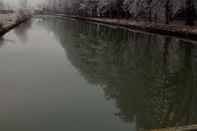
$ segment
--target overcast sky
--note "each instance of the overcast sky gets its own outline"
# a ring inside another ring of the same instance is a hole
[[[2,0],[5,2],[9,3],[9,5],[16,6],[18,6],[21,1],[24,1],[22,0]],[[28,5],[32,5],[31,6],[37,5],[44,2],[45,1],[47,0],[26,0],[28,1]]]

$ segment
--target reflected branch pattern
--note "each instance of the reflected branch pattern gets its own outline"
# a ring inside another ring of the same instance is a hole
[[[66,52],[71,62],[84,77],[89,82],[93,84],[98,85],[103,88],[107,99],[111,99],[115,101],[116,105],[119,110],[115,115],[124,121],[127,122],[136,124],[137,129],[146,129],[161,128],[179,126],[196,123],[197,121],[197,106],[195,103],[197,100],[197,60],[195,52],[197,50],[197,46],[186,41],[170,37],[138,32],[129,31],[115,27],[108,27],[103,25],[74,21],[58,21],[47,19],[50,24],[43,24],[50,30],[54,32],[58,38]]]

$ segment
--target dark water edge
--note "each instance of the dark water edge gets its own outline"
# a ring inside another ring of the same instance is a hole
[[[102,24],[119,27],[122,28],[126,28],[126,30],[140,31],[144,33],[146,32],[148,33],[152,33],[158,35],[164,35],[170,37],[176,37],[179,39],[184,39],[192,41],[197,41],[197,34],[194,27],[189,26],[185,26],[177,24],[169,25],[161,24],[153,22],[143,22],[133,21],[133,22],[127,19],[110,18],[100,17],[88,17],[69,15],[62,14],[46,13],[42,13],[44,14],[36,15],[37,16],[45,16],[49,17],[49,16],[53,17],[57,17],[59,18],[80,20],[82,21]]]
[[[130,31],[118,28],[112,28],[98,24],[93,24],[75,20],[71,20],[55,19],[51,17],[43,17],[35,19],[31,22],[18,28],[14,31],[9,33],[1,43],[0,56],[1,63],[0,66],[1,77],[0,81],[2,96],[0,103],[6,110],[0,110],[0,121],[2,121],[1,129],[28,129],[32,130],[36,129],[55,130],[81,130],[88,131],[107,130],[120,131],[161,128],[188,125],[197,123],[197,107],[196,103],[197,97],[197,48],[196,43],[172,37]]]

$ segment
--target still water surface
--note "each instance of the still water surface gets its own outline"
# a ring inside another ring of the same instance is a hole
[[[141,33],[117,28],[71,20],[47,17],[33,19],[10,32],[1,40],[0,57],[0,106],[0,129],[7,131],[16,130],[27,131],[31,130],[36,131],[61,131],[65,130],[74,131],[136,131],[142,129],[150,129],[185,125],[197,123],[197,47],[195,42],[191,43],[180,39],[152,34]]]

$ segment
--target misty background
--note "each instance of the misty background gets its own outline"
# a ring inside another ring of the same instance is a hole
[[[125,19],[129,19],[133,21],[140,21],[153,23],[176,24],[183,24],[192,26],[196,24],[197,16],[197,10],[196,12],[197,5],[197,1],[193,0],[137,0],[1,0],[0,2],[5,1],[2,3],[6,4],[9,9],[31,9],[39,14],[51,14],[55,15],[60,14],[76,16],[91,17],[97,17],[104,18],[102,17],[112,18]]]
[[[28,7],[36,7],[42,4],[46,3],[47,0],[1,0],[3,3],[11,8],[20,8],[22,4],[26,3]]]

